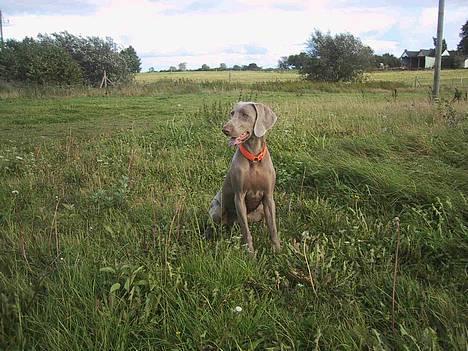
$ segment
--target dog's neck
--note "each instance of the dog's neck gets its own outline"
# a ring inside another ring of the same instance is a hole
[[[256,137],[253,133],[250,138],[243,143],[243,144],[248,151],[254,155],[258,155],[262,150],[266,142],[266,140],[264,136],[260,137]]]

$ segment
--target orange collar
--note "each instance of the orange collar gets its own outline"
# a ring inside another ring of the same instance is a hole
[[[249,160],[250,161],[254,162],[258,162],[262,160],[265,156],[268,151],[267,149],[266,142],[263,147],[259,154],[255,155],[248,151],[243,145],[244,144],[239,144],[239,149],[243,156]]]

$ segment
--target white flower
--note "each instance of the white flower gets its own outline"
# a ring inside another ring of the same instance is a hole
[[[236,306],[233,311],[237,313],[243,312],[241,311],[243,310],[242,307],[238,306]]]
[[[17,195],[19,194],[19,191],[18,190],[14,190],[13,189],[12,194]]]

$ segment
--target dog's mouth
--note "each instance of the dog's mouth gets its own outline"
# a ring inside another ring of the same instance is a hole
[[[248,130],[237,137],[231,137],[228,142],[228,145],[232,147],[243,143],[244,142],[249,138],[250,134],[250,133]]]

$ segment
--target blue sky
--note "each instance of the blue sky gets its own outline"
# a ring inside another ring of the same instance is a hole
[[[389,52],[399,56],[405,48],[414,50],[431,47],[436,31],[438,1],[418,0],[407,1],[397,0],[392,1],[322,0],[309,1],[287,0],[274,1],[268,0],[174,0],[100,0],[56,1],[34,0],[2,0],[0,7],[9,23],[4,29],[5,38],[21,39],[26,36],[35,36],[39,33],[49,33],[67,30],[71,33],[85,35],[110,36],[123,46],[133,45],[142,59],[144,70],[152,66],[159,70],[186,61],[188,68],[198,68],[204,63],[216,68],[222,62],[229,66],[254,62],[264,67],[274,67],[280,57],[300,52],[304,48],[304,44],[314,29],[335,33],[348,32],[358,36],[377,53]],[[468,20],[468,0],[447,0],[444,33],[450,50],[456,47],[461,26]]]

